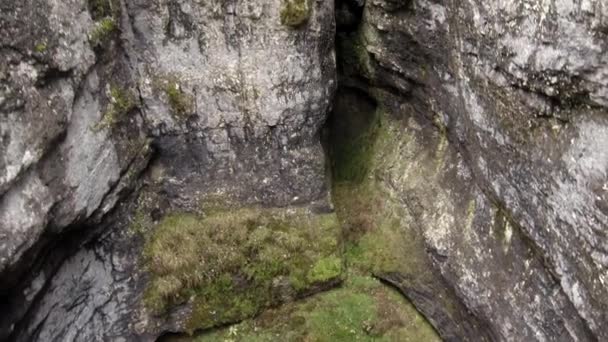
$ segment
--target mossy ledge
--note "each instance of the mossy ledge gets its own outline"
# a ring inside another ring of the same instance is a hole
[[[394,273],[413,275],[417,278],[426,279],[430,271],[424,255],[424,246],[419,236],[404,228],[410,223],[408,216],[390,196],[376,179],[375,174],[382,163],[383,150],[394,152],[392,137],[395,130],[399,129],[383,108],[376,106],[375,101],[356,90],[350,89],[345,93],[343,89],[336,104],[332,124],[337,124],[339,135],[333,137],[334,146],[339,148],[332,150],[334,183],[333,197],[343,239],[345,268],[342,286],[299,301],[286,303],[277,308],[266,310],[255,317],[229,327],[204,331],[194,337],[181,335],[171,335],[163,337],[162,342],[251,341],[335,341],[339,342],[362,341],[440,341],[440,337],[431,325],[402,294],[378,280],[385,274]],[[308,273],[309,281],[319,277],[323,279],[335,272],[332,267],[337,263],[333,256],[320,259]],[[347,127],[340,124],[347,114],[351,115]]]
[[[275,309],[267,310],[256,318],[224,329],[203,333],[195,338],[181,337],[168,338],[167,341],[176,342],[212,342],[217,341],[250,342],[299,341],[323,341],[339,342],[366,341],[433,342],[439,340],[433,329],[408,301],[394,290],[384,285],[378,280],[368,276],[351,274],[341,288],[322,293],[299,302],[290,303]]]
[[[239,321],[256,315],[261,309],[274,306],[334,285],[341,281],[342,266],[339,225],[335,213],[315,214],[304,208],[214,208],[204,216],[188,213],[173,213],[166,216],[159,222],[144,248],[144,261],[152,278],[144,296],[144,305],[159,316],[172,307],[187,302],[192,305],[192,313],[185,325],[188,332]]]
[[[181,85],[176,81],[170,80],[167,84],[165,88],[165,93],[168,99],[173,115],[178,118],[183,118],[193,112],[194,106],[194,101],[193,97],[185,93],[182,89]]]

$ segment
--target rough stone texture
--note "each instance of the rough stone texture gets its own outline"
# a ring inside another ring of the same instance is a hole
[[[143,238],[130,230],[139,209],[151,223],[173,210],[198,210],[202,199],[211,194],[224,194],[244,203],[272,206],[310,205],[327,200],[325,157],[318,137],[337,86],[334,55],[334,2],[315,0],[310,20],[298,28],[281,26],[279,0],[128,0],[110,1],[115,29],[106,32],[95,42],[102,21],[85,0],[0,0],[0,314],[0,340],[38,341],[151,341],[165,331],[181,331],[188,306],[177,307],[166,317],[153,317],[140,303],[147,279],[139,260]],[[342,85],[366,92],[386,114],[388,136],[375,156],[372,173],[388,203],[403,210],[403,230],[423,238],[429,277],[421,277],[413,270],[377,275],[405,293],[446,340],[565,341],[607,340],[608,306],[608,117],[608,6],[601,0],[528,0],[522,1],[353,0],[338,2],[339,44],[348,36],[356,36],[361,45],[351,53],[364,61],[362,69],[342,73]],[[107,115],[118,105],[115,89],[123,91],[134,104],[113,118]]]
[[[333,54],[333,7],[331,3],[317,1],[311,19],[306,26],[294,30],[280,24],[280,1],[217,1],[195,3],[188,1],[130,1],[127,6],[132,20],[133,47],[138,71],[146,121],[158,143],[161,165],[168,177],[173,177],[178,181],[165,186],[169,193],[180,192],[181,200],[186,201],[208,191],[227,191],[248,201],[278,204],[306,203],[321,196],[327,191],[323,178],[324,166],[318,132],[325,119],[335,86],[335,62]],[[186,112],[176,113],[166,92],[167,84],[176,84],[193,106]]]
[[[333,3],[315,0],[309,20],[297,29],[282,25],[280,19],[281,1],[142,1],[4,1],[0,3],[0,272],[1,279],[0,337],[23,341],[152,340],[164,331],[183,331],[184,307],[165,317],[154,317],[142,307],[141,296],[148,283],[139,262],[143,239],[131,229],[137,209],[151,222],[168,212],[178,210],[197,210],[207,194],[222,194],[243,203],[276,206],[327,203],[328,189],[320,132],[336,89]]]
[[[0,7],[0,137],[0,266],[2,305],[3,314],[0,320],[0,339],[12,332],[53,272],[69,252],[70,247],[61,243],[67,235],[82,235],[82,240],[96,231],[94,227],[102,216],[108,213],[131,186],[136,174],[145,166],[149,151],[135,121],[123,124],[123,130],[101,131],[93,129],[105,111],[109,101],[106,91],[109,76],[124,66],[124,58],[116,54],[116,44],[109,44],[105,53],[94,53],[87,34],[95,28],[84,1],[64,1],[60,2],[28,1],[21,2],[1,1]],[[127,83],[129,78],[122,76],[112,80],[116,83]]]
[[[402,201],[412,214],[411,228],[423,236],[434,265],[455,291],[458,298],[484,325],[482,329],[493,340],[605,340],[608,306],[606,253],[607,249],[606,184],[607,180],[606,127],[607,64],[606,5],[599,1],[471,1],[459,2],[370,0],[366,5],[359,31],[372,72],[346,76],[347,81],[373,94],[399,128],[392,135],[404,145],[384,154],[376,172],[395,201]],[[411,284],[402,281],[407,275],[392,274],[385,277],[413,298]],[[433,322],[432,303],[413,299]],[[440,322],[435,327],[446,333]]]

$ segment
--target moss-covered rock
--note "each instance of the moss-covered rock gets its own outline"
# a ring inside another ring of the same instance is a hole
[[[103,45],[111,36],[114,32],[118,30],[118,26],[115,19],[111,17],[106,17],[97,22],[94,27],[89,36],[89,40],[92,46],[97,47]]]
[[[287,304],[277,309],[269,310],[254,319],[223,329],[203,334],[195,338],[172,338],[173,342],[193,340],[197,342],[218,341],[269,341],[325,341],[330,342],[349,341],[423,341],[428,342],[440,341],[432,327],[420,316],[409,302],[396,292],[370,277],[352,274],[341,288],[317,295],[300,302]]]
[[[286,26],[297,27],[302,25],[306,23],[310,18],[312,11],[311,0],[283,0],[283,5],[280,14],[281,23]]]
[[[98,131],[106,129],[110,129],[118,123],[126,118],[129,113],[137,107],[136,97],[131,90],[114,85],[110,86],[109,95],[109,103],[106,110],[102,115],[101,121],[91,128],[95,131]]]
[[[336,254],[320,257],[313,262],[308,262],[308,272],[302,273],[303,263],[289,261],[293,273],[289,276],[291,287],[303,289],[310,284],[344,275],[344,282],[341,288],[318,294],[298,302],[289,302],[276,309],[266,310],[254,318],[228,328],[205,332],[196,337],[171,337],[169,341],[364,341],[435,341],[440,340],[434,329],[406,298],[369,275],[400,274],[413,275],[413,281],[424,279],[430,271],[421,238],[407,229],[409,216],[390,196],[375,177],[383,161],[382,155],[391,151],[388,130],[396,129],[383,112],[370,104],[358,107],[363,110],[351,113],[349,126],[355,122],[357,126],[340,131],[340,147],[332,151],[334,167],[352,171],[334,171],[333,197],[345,247],[341,258]],[[218,308],[235,308],[229,313],[233,318],[242,313],[254,315],[262,304],[255,299],[271,303],[261,292],[255,297],[237,295],[219,296],[214,293],[221,293],[211,286],[209,298],[228,298],[221,301],[214,299],[205,303],[203,312]],[[283,248],[281,243],[266,239],[264,230],[256,230],[251,236],[253,240]],[[259,279],[267,279],[281,263],[264,268]],[[283,243],[283,246],[296,246],[301,243],[291,238],[292,242]],[[222,286],[233,286],[228,278]],[[208,318],[204,315],[195,318],[200,321]],[[345,110],[344,106],[338,105],[337,110]],[[342,99],[347,103],[351,95]],[[343,262],[348,270],[343,271]]]
[[[158,314],[177,304],[190,301],[193,309],[187,327],[191,331],[241,320],[257,313],[262,309],[305,294],[317,288],[340,281],[342,268],[339,225],[335,214],[314,214],[302,208],[276,209],[254,208],[225,208],[208,211],[206,216],[184,213],[174,213],[163,218],[146,244],[144,252],[144,259],[152,278],[150,285],[145,294],[145,305]]]
[[[192,113],[194,108],[194,99],[189,95],[182,90],[180,83],[174,80],[169,80],[166,85],[164,90],[169,102],[174,117],[183,117],[187,115]]]
[[[41,54],[46,52],[48,48],[47,43],[43,42],[42,42],[35,45],[34,50],[35,52]]]

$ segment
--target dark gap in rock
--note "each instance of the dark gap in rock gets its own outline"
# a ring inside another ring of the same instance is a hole
[[[349,181],[360,182],[366,177],[371,156],[372,148],[374,144],[375,132],[374,127],[377,123],[377,102],[365,92],[356,88],[339,85],[334,101],[333,109],[328,119],[328,151],[331,163],[333,181]]]
[[[425,87],[415,76],[401,75],[387,82],[384,78],[391,77],[388,71],[383,69],[368,50],[368,43],[364,34],[364,21],[363,12],[366,1],[348,0],[336,0],[336,27],[335,46],[337,66],[337,88],[332,108],[323,131],[323,145],[326,150],[329,168],[328,173],[332,184],[348,184],[356,186],[368,179],[372,167],[375,149],[384,125],[382,115],[390,116],[395,114],[383,108],[389,100],[376,95],[380,91],[414,102],[411,106],[417,105],[410,92]],[[496,339],[486,327],[466,312],[448,284],[438,275],[428,282],[409,279],[411,274],[407,273],[373,274],[374,277],[388,287],[395,289],[415,307],[417,311],[433,328],[440,337],[447,341],[459,341],[465,336],[479,336],[479,341],[488,341]],[[423,64],[427,59],[426,51],[422,47],[409,57],[412,65]],[[455,299],[456,308],[454,314],[445,307],[446,300],[435,298],[443,295]],[[429,251],[421,246],[419,251],[402,250],[407,254],[419,253],[430,259]],[[343,231],[343,239],[347,241],[355,237],[354,232]],[[412,2],[404,2],[394,10],[408,10]],[[400,76],[406,80],[400,89],[393,86]],[[411,47],[416,45],[409,41],[404,43]],[[427,113],[421,112],[421,117],[425,117]]]
[[[28,250],[23,258],[25,260],[33,260],[27,267],[28,272],[17,273],[22,277],[14,281],[14,287],[0,291],[0,312],[6,313],[0,317],[0,341],[8,337],[9,342],[17,339],[30,322],[30,316],[43,297],[55,274],[66,260],[77,252],[84,242],[95,238],[104,230],[101,228],[93,229],[87,226],[79,225],[68,228],[59,234],[48,231],[40,238],[39,247]],[[29,306],[24,307],[23,303],[27,302],[25,290],[29,289],[29,285],[35,283],[34,275],[45,274],[40,290],[31,294],[34,296]]]

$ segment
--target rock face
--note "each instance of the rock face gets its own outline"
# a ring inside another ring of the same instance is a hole
[[[607,61],[606,6],[599,1],[512,2],[474,1],[448,4],[432,1],[377,1],[368,1],[363,10],[361,24],[355,28],[343,22],[342,54],[347,62],[341,83],[368,93],[384,118],[374,154],[370,174],[387,198],[409,209],[404,217],[413,233],[423,238],[429,262],[454,291],[453,295],[475,318],[472,330],[490,340],[606,340],[604,325],[607,321],[606,252],[606,129]],[[457,322],[449,322],[457,308],[437,310],[436,279],[422,280],[411,270],[389,270],[381,277],[401,288],[438,328],[444,339],[477,338]],[[350,110],[337,108],[341,119]],[[354,14],[355,3],[343,3]]]
[[[0,339],[33,340],[114,340],[151,339],[168,329],[163,323],[135,313],[147,280],[142,279],[143,266],[137,265],[143,242],[129,230],[139,206],[146,220],[153,221],[171,211],[198,209],[206,194],[221,194],[241,203],[269,206],[306,205],[316,201],[327,207],[328,187],[325,172],[325,159],[319,136],[336,88],[333,3],[312,2],[298,28],[281,24],[281,1],[146,1],[75,1],[57,3],[44,1],[2,2],[0,33],[1,41],[0,152],[0,270],[2,277],[3,302]]]
[[[159,315],[144,304],[156,275],[145,263],[150,244],[166,216],[184,211],[209,216],[209,203],[218,200],[238,206],[290,213],[297,209],[315,217],[336,209],[345,233],[346,258],[403,292],[445,340],[584,341],[607,340],[608,285],[608,6],[600,0],[511,1],[351,0],[333,1],[309,0],[124,0],[0,1],[0,313],[0,340],[31,341],[151,341],[166,332],[186,332],[194,303],[186,298]],[[283,300],[294,300],[293,290],[279,277],[270,281]],[[326,141],[332,163],[327,164],[320,134],[334,103]]]

